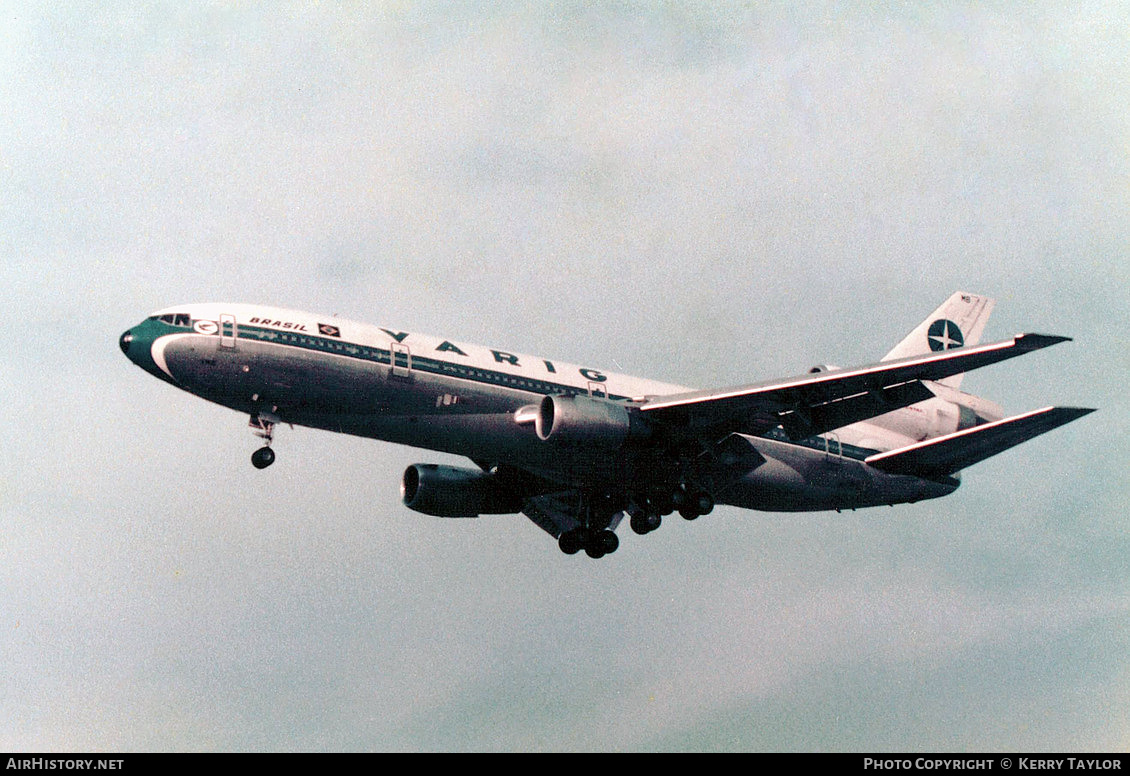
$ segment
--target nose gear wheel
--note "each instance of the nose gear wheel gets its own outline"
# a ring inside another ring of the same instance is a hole
[[[264,439],[265,445],[254,452],[251,457],[252,465],[257,469],[265,469],[275,461],[276,456],[270,445],[273,439],[273,433],[275,421],[269,420],[258,414],[254,414],[250,416],[249,425],[255,435]]]

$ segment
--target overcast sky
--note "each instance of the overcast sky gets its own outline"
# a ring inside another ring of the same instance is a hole
[[[1123,3],[914,3],[875,10],[850,4],[608,3],[270,3],[4,3],[0,2],[0,400],[5,455],[0,480],[0,750],[1127,750],[1130,746],[1130,426],[1126,390],[1130,271],[1130,14]],[[962,385],[1019,412],[1052,403],[1098,407],[1100,412],[968,470],[957,494],[935,502],[846,513],[786,515],[722,508],[692,524],[673,517],[647,538],[623,531],[620,551],[599,561],[561,554],[552,539],[521,516],[442,521],[400,506],[398,477],[409,462],[458,462],[437,454],[305,429],[280,429],[273,468],[254,471],[246,419],[150,378],[120,355],[116,336],[153,310],[188,301],[248,301],[316,311],[705,388],[876,360],[955,289],[997,297],[986,340],[1034,330],[1076,340],[969,376]]]

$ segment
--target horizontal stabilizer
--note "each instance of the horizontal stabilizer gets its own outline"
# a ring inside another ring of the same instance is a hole
[[[1093,412],[1091,408],[1048,407],[987,424],[974,427],[898,449],[874,455],[866,459],[866,463],[887,472],[930,477],[939,477],[949,475],[1053,429]]]

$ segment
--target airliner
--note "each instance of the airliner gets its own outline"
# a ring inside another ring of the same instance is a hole
[[[719,389],[700,390],[460,341],[291,310],[248,304],[184,304],[158,311],[120,335],[119,347],[133,363],[165,382],[246,415],[252,432],[265,441],[250,459],[259,470],[274,463],[273,437],[278,424],[298,425],[382,440],[467,457],[473,468],[421,462],[408,467],[400,480],[403,505],[427,515],[450,518],[521,513],[556,539],[562,552],[599,558],[618,549],[617,528],[626,516],[634,533],[646,535],[675,511],[689,521],[711,512],[717,504],[769,511],[843,510],[932,499],[954,492],[964,468],[1094,411],[1089,408],[1050,406],[1006,418],[997,404],[959,389],[963,373],[1069,340],[1065,337],[1027,333],[989,344],[978,344],[995,301],[960,291],[948,299],[877,363],[848,368],[821,365],[802,375]]]

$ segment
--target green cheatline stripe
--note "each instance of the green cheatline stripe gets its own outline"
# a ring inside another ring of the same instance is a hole
[[[335,338],[241,324],[237,329],[237,339],[247,339],[283,345],[386,365],[390,365],[392,356],[389,349],[366,346]],[[544,395],[558,393],[581,394],[586,392],[575,386],[515,375],[499,371],[457,364],[425,356],[411,354],[411,370],[467,380],[473,382],[511,388]],[[178,327],[160,321],[172,334],[195,330],[190,327]],[[607,399],[625,401],[630,397],[608,394]],[[406,358],[401,353],[396,365],[407,368]],[[219,333],[231,337],[231,326],[226,324]]]
[[[238,337],[342,356],[386,365],[390,365],[390,350],[361,345],[340,339],[246,325],[238,327]],[[411,355],[411,370],[425,372],[485,384],[503,386],[545,395],[561,392],[577,394],[584,392],[577,387],[538,379],[521,377],[498,371],[456,364],[423,356]],[[825,452],[827,444],[824,437],[814,436],[799,440],[790,440],[780,428],[773,428],[762,436],[781,442]],[[880,451],[840,442],[841,457],[861,460]],[[173,334],[194,331],[190,327],[179,327],[158,321]],[[624,401],[630,397],[609,394],[608,399]],[[228,325],[222,330],[230,336],[231,329]]]

